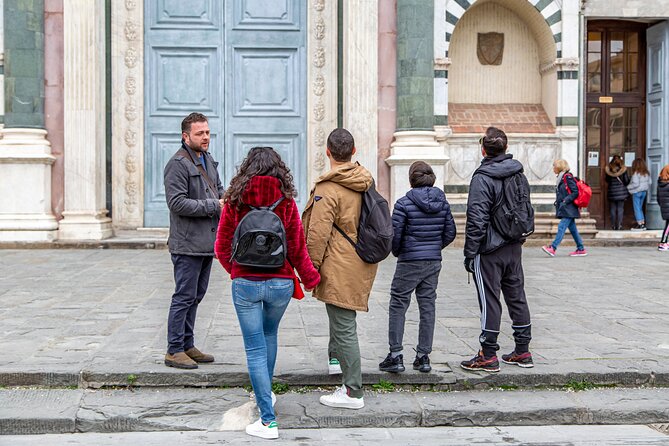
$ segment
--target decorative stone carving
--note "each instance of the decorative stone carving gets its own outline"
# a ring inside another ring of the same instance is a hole
[[[314,140],[316,146],[320,147],[324,147],[326,143],[326,138],[325,133],[322,127],[318,127],[315,133]]]
[[[126,79],[125,85],[125,89],[127,93],[127,94],[131,96],[135,94],[137,87],[137,82],[136,78],[132,76],[128,76]]]
[[[321,12],[324,10],[325,6],[325,0],[314,0],[313,5],[313,6],[316,11]]]
[[[125,30],[125,34],[126,40],[130,41],[134,41],[137,39],[138,35],[138,25],[134,22],[132,20],[128,20],[127,22],[126,20]]]
[[[137,4],[137,0],[126,0],[125,5],[127,10],[130,11],[134,10],[136,8]]]
[[[319,68],[323,68],[325,65],[325,49],[322,47],[318,47],[315,52],[314,55],[313,63],[315,67]]]
[[[324,94],[325,90],[325,81],[324,77],[320,74],[318,74],[315,78],[313,84],[313,93],[318,96],[322,96]]]
[[[315,38],[322,41],[325,35],[325,22],[322,17],[319,17],[316,22],[315,31]]]
[[[325,157],[322,151],[320,151],[316,156],[315,162],[314,163],[314,167],[316,171],[321,172],[325,169]]]
[[[477,55],[479,62],[483,65],[501,65],[502,63],[504,51],[504,33],[490,32],[488,33],[477,33]]]
[[[129,153],[126,157],[125,164],[127,173],[135,173],[137,170],[137,163],[135,157],[131,154]]]
[[[325,113],[325,107],[323,102],[319,100],[314,108],[314,119],[318,121],[322,121],[324,119]]]
[[[137,137],[136,132],[135,132],[131,129],[127,129],[124,136],[124,140],[126,144],[129,148],[134,148],[137,142]]]
[[[128,121],[132,121],[136,120],[138,116],[138,112],[137,107],[134,102],[129,102],[126,104],[125,111],[125,116]]]
[[[136,67],[138,58],[137,50],[134,47],[130,46],[126,51],[124,60],[127,67],[131,69]]]
[[[551,62],[543,65],[540,68],[540,72],[542,75],[547,73],[553,70],[562,71],[574,71],[578,69],[580,62],[578,58],[574,57],[570,57],[568,58],[558,58]]]
[[[436,58],[434,62],[434,69],[437,70],[447,70],[450,68],[451,64],[451,59],[449,58]]]

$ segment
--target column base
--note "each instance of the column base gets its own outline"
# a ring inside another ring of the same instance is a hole
[[[403,196],[410,188],[408,171],[412,163],[419,160],[424,161],[431,165],[436,176],[435,187],[443,188],[445,183],[446,171],[450,158],[445,155],[444,147],[437,142],[437,133],[430,131],[402,131],[393,133],[395,140],[391,145],[391,156],[385,160],[391,169],[391,178],[390,197],[393,203]]]
[[[58,233],[59,240],[102,240],[113,236],[112,221],[107,215],[107,211],[103,210],[95,214],[88,212],[63,212],[63,220],[61,220]]]
[[[0,241],[54,241],[57,235],[58,223],[51,211],[51,166],[56,159],[51,154],[50,144],[46,138],[47,130],[26,128],[6,128],[1,130],[0,149]]]

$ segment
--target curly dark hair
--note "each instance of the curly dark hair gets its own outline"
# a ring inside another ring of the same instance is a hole
[[[255,176],[269,176],[277,178],[281,184],[280,188],[284,196],[289,199],[297,197],[297,191],[293,182],[293,177],[289,169],[283,161],[278,153],[271,147],[252,147],[242,162],[224,194],[224,201],[238,208],[242,205],[242,196],[250,180]]]

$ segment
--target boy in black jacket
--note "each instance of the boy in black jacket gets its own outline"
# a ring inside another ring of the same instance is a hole
[[[392,219],[394,230],[392,252],[398,259],[395,273],[391,287],[391,296],[389,304],[389,338],[390,352],[384,361],[379,364],[379,370],[396,373],[404,371],[402,342],[403,338],[406,312],[411,301],[411,294],[415,291],[420,313],[419,334],[416,359],[413,364],[414,369],[426,373],[431,371],[429,356],[432,350],[432,345],[435,321],[435,309],[436,291],[442,260],[441,251],[455,239],[456,228],[449,204],[442,189],[433,187],[436,177],[430,165],[422,161],[415,161],[409,169],[409,178],[412,189],[395,203]]]
[[[527,368],[534,366],[529,347],[531,336],[530,314],[524,289],[524,277],[522,263],[522,241],[509,241],[495,227],[491,220],[493,210],[501,203],[503,182],[505,178],[523,172],[523,165],[510,154],[506,154],[507,146],[507,138],[504,131],[490,126],[481,140],[483,160],[480,167],[474,172],[470,185],[467,208],[466,234],[464,252],[466,270],[474,275],[481,313],[481,334],[479,338],[481,349],[473,359],[461,362],[461,367],[467,370],[494,372],[499,372],[499,362],[496,355],[499,346],[497,342],[501,320],[501,311],[500,290],[503,294],[512,322],[512,327],[514,332],[515,350],[509,354],[501,356],[503,362]]]

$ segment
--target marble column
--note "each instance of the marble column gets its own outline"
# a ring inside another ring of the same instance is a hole
[[[431,164],[437,177],[436,187],[443,187],[448,159],[444,152],[444,148],[437,142],[434,124],[434,2],[423,0],[398,0],[397,5],[397,118],[395,140],[391,146],[391,155],[386,161],[391,167],[391,200],[395,201],[409,190],[408,171],[409,167],[415,160],[422,160]]]
[[[376,178],[377,166],[378,126],[378,0],[358,0],[354,2],[344,2],[343,43],[344,50],[343,71],[343,126],[351,132],[356,142],[357,156],[354,158],[367,168]]]
[[[105,207],[105,136],[106,132],[105,117],[105,9],[104,0],[64,0],[64,93],[65,197],[63,219],[60,223],[59,238],[64,240],[103,239],[112,236],[111,220]]]
[[[56,238],[58,224],[51,210],[51,166],[54,161],[44,127],[44,1],[3,0],[4,51],[4,99],[5,105],[4,126],[0,143],[0,241],[52,241]]]

